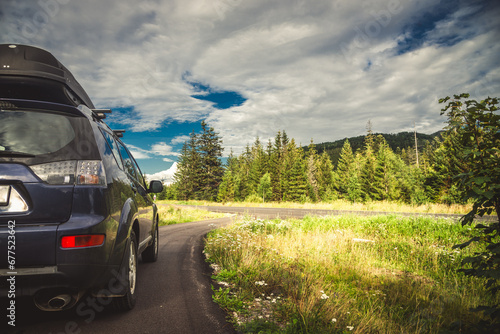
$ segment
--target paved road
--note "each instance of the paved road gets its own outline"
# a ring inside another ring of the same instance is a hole
[[[419,216],[428,216],[440,218],[450,218],[458,221],[463,215],[457,214],[442,214],[420,213],[389,212],[369,211],[358,211],[336,210],[314,209],[281,208],[244,207],[216,206],[205,206],[177,205],[181,207],[191,207],[215,212],[232,213],[242,215],[249,215],[265,219],[280,218],[302,218],[307,215],[316,215],[320,216],[333,215],[358,215],[362,216],[385,215]],[[477,221],[496,221],[498,217],[494,216],[476,217]]]
[[[231,325],[226,322],[224,312],[213,302],[210,281],[210,269],[204,260],[202,253],[204,235],[213,228],[229,224],[232,218],[218,219],[160,227],[160,243],[159,258],[156,263],[140,263],[138,270],[138,300],[135,308],[131,312],[121,313],[104,310],[98,300],[94,303],[83,300],[84,305],[78,313],[75,309],[63,312],[41,312],[27,304],[18,308],[15,328],[5,327],[6,318],[1,319],[0,333],[50,333],[54,334],[67,333],[93,333],[117,333],[121,334],[138,333],[171,333],[175,334],[204,333],[236,333]]]

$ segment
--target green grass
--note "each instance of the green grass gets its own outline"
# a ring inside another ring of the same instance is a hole
[[[302,220],[281,220],[263,221],[246,217],[231,226],[213,231],[208,236],[205,249],[207,257],[215,269],[216,279],[221,282],[213,298],[228,311],[239,330],[246,333],[415,333],[466,332],[481,319],[481,314],[468,311],[472,307],[500,302],[499,298],[493,300],[483,287],[483,282],[476,278],[467,277],[457,271],[463,258],[475,250],[472,246],[463,250],[455,250],[451,247],[467,240],[477,231],[450,220],[415,217],[384,216],[368,217],[343,216],[339,217],[307,217]]]
[[[359,211],[397,212],[420,213],[447,214],[467,214],[471,209],[473,205],[465,205],[455,204],[451,205],[430,203],[421,205],[413,205],[396,202],[382,201],[352,203],[346,200],[340,199],[336,201],[315,203],[271,202],[262,203],[248,202],[231,202],[221,203],[191,200],[189,201],[163,201],[166,203],[170,203],[201,206],[210,205],[245,207],[262,207],[285,208],[319,209],[334,210]]]
[[[183,207],[183,208],[176,207],[175,205],[169,204],[164,205],[158,205],[159,219],[159,224],[160,226],[176,224],[209,219],[225,217],[228,214],[211,212],[205,210],[188,208]],[[161,200],[156,204],[164,204]]]

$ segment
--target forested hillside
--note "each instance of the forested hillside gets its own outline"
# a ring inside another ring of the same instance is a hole
[[[354,153],[359,149],[363,148],[366,136],[365,134],[361,136],[351,137],[331,142],[327,142],[316,144],[316,149],[320,155],[324,151],[326,151],[334,165],[336,165],[339,159],[341,151],[345,141],[348,140]],[[415,144],[415,134],[412,132],[399,132],[401,133],[393,134],[376,133],[373,135],[377,136],[380,135],[384,137],[389,147],[395,152],[401,153],[404,149],[407,153],[409,148],[414,150]],[[431,142],[443,132],[441,131],[428,135],[430,134],[417,133],[417,144],[420,152],[422,152],[424,147],[427,142]],[[307,152],[308,147],[304,147],[304,151]],[[413,151],[409,153],[413,156]]]
[[[463,183],[458,176],[468,174],[476,165],[472,166],[467,158],[469,150],[464,145],[467,128],[452,127],[456,120],[450,118],[448,129],[431,135],[417,134],[418,154],[415,148],[415,134],[410,132],[394,134],[373,134],[369,122],[366,135],[320,144],[311,143],[306,147],[302,147],[283,130],[278,131],[273,139],[263,142],[258,138],[239,155],[230,154],[225,165],[221,163],[222,151],[222,140],[215,131],[202,122],[203,133],[198,134],[192,133],[189,141],[185,143],[180,156],[174,185],[166,187],[160,198],[177,199],[193,199],[225,202],[232,201],[272,201],[313,202],[346,199],[352,202],[360,202],[386,200],[413,204],[434,203],[464,203],[479,189],[476,183]],[[476,130],[480,146],[486,142],[485,130],[498,130],[498,124],[490,120],[492,125],[482,125]],[[490,153],[497,164],[499,159],[498,139],[487,139],[496,141]],[[472,109],[469,113],[473,116],[476,111]],[[486,179],[481,178],[482,188]],[[492,117],[498,117],[495,110]]]
[[[299,147],[293,138],[289,138],[285,130],[278,132],[274,139],[264,144],[259,138],[239,156],[230,155],[225,166],[219,160],[222,155],[221,140],[213,130],[202,123],[203,134],[191,134],[191,139],[185,143],[179,160],[176,185],[166,188],[160,198],[195,199],[226,201],[282,201],[313,202],[344,198],[351,201],[388,200],[419,204],[427,201],[449,203],[462,202],[462,193],[453,180],[453,174],[463,170],[456,157],[449,156],[454,137],[446,133],[429,135],[417,134],[419,157],[417,161],[415,146],[415,134],[407,132],[396,134],[372,134],[369,129],[367,135],[350,138],[335,142]]]

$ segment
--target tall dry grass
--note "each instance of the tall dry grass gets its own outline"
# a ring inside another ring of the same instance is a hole
[[[207,239],[206,250],[210,260],[217,265],[217,279],[223,281],[221,289],[216,291],[215,299],[232,314],[242,332],[328,333],[437,333],[445,330],[465,331],[481,319],[480,314],[469,312],[469,308],[482,304],[498,303],[500,299],[492,300],[480,281],[457,272],[462,259],[475,249],[453,250],[452,246],[470,238],[476,231],[452,221],[418,217],[412,218],[393,216],[359,217],[346,216],[342,217],[307,217],[303,220],[285,221],[265,221],[245,218],[235,225],[212,232]]]

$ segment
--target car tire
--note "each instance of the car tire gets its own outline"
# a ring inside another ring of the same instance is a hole
[[[127,283],[126,289],[126,293],[124,296],[118,297],[113,298],[113,306],[115,310],[120,311],[128,311],[134,308],[136,301],[137,297],[136,292],[138,256],[137,251],[137,242],[136,237],[134,231],[131,231],[128,246],[126,251],[126,255],[128,259],[126,264],[127,264],[125,280]]]
[[[156,262],[158,257],[159,247],[159,235],[158,224],[156,224],[155,230],[153,238],[153,243],[144,250],[142,254],[142,260],[145,262]]]

